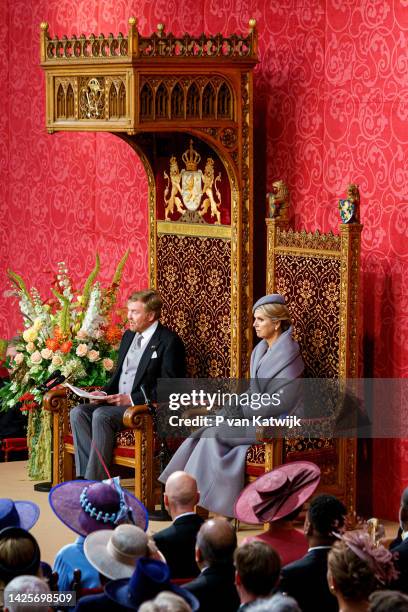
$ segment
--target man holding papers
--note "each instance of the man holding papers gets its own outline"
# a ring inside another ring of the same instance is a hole
[[[142,385],[149,399],[156,400],[156,387],[158,378],[183,378],[185,374],[185,353],[184,346],[179,336],[164,326],[159,321],[162,304],[159,294],[152,289],[133,293],[128,299],[128,315],[129,329],[123,335],[119,350],[116,369],[104,389],[107,395],[101,399],[91,400],[91,404],[82,404],[75,407],[70,413],[71,425],[74,439],[75,451],[76,474],[91,480],[101,480],[107,476],[98,455],[98,451],[108,467],[113,453],[115,433],[123,428],[123,415],[128,406],[146,403],[141,389]],[[97,397],[101,392],[95,392]]]

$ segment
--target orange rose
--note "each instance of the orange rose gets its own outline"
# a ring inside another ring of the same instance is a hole
[[[72,345],[72,341],[66,341],[61,344],[60,349],[61,352],[67,354],[71,351]]]
[[[57,351],[59,347],[59,341],[53,338],[51,338],[46,340],[46,347],[52,351]]]

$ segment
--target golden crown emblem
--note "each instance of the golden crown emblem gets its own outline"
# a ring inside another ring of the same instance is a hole
[[[189,149],[185,151],[182,155],[182,159],[186,167],[186,170],[191,171],[196,171],[199,163],[201,159],[201,157],[198,152],[194,150],[193,145],[193,140],[190,140],[190,144]]]

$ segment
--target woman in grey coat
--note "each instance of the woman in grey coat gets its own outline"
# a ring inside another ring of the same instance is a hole
[[[239,407],[241,417],[248,418],[252,424],[254,416],[264,418],[293,415],[303,416],[299,379],[302,375],[304,367],[298,344],[292,337],[292,329],[290,315],[282,296],[277,293],[260,298],[253,307],[255,331],[260,341],[252,351],[250,369],[251,381],[247,393],[242,395]],[[196,478],[200,495],[200,505],[211,511],[232,518],[236,499],[244,486],[245,463],[248,447],[256,442],[256,426],[236,427],[224,423],[217,427],[202,428],[186,439],[176,452],[159,478],[164,484],[171,473],[182,469]],[[271,398],[270,402],[258,409],[254,409],[250,402],[243,401],[243,397],[259,399],[261,393]],[[215,414],[231,414],[230,406]]]

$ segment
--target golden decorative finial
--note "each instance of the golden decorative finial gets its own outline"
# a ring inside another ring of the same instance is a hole
[[[249,26],[250,30],[253,30],[256,26],[256,19],[252,18],[249,21]]]
[[[158,23],[157,26],[158,35],[160,36],[164,33],[165,25],[162,23]]]
[[[132,26],[136,25],[136,18],[133,16],[131,16],[128,21],[129,25]]]
[[[189,149],[184,152],[182,156],[182,159],[186,167],[186,170],[191,171],[196,171],[199,163],[201,159],[201,157],[198,152],[195,151],[193,147],[193,141],[191,138]]]
[[[40,27],[41,30],[46,31],[48,30],[49,26],[50,25],[46,22],[41,22]]]

